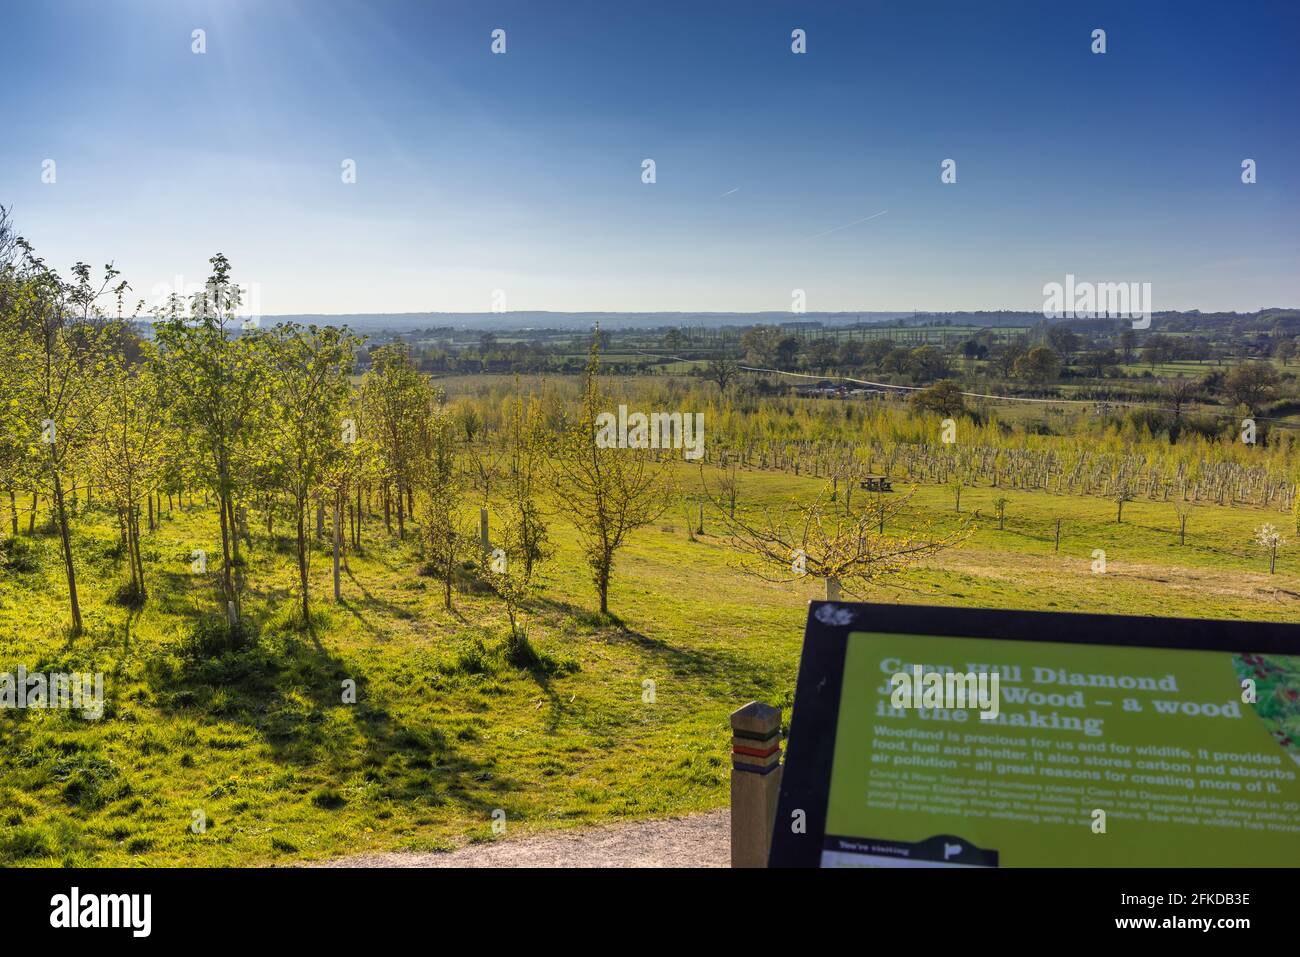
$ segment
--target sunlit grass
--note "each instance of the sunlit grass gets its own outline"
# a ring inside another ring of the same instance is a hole
[[[330,562],[323,542],[312,559],[313,636],[297,620],[292,555],[255,532],[249,555],[247,613],[261,625],[259,643],[243,652],[209,659],[186,651],[195,619],[216,611],[212,581],[190,573],[191,550],[219,551],[212,509],[175,510],[143,544],[150,599],[138,614],[108,603],[122,578],[110,516],[92,512],[76,523],[86,634],[70,643],[64,635],[65,594],[54,536],[37,536],[35,571],[0,571],[0,669],[104,671],[109,702],[105,720],[93,723],[63,712],[7,711],[0,720],[0,862],[15,864],[277,864],[380,850],[430,850],[493,838],[492,812],[505,810],[508,838],[527,831],[706,810],[727,803],[729,711],[755,697],[790,708],[806,599],[820,596],[818,583],[772,584],[739,573],[719,515],[706,513],[704,534],[688,539],[685,503],[698,497],[698,471],[682,468],[674,505],[657,524],[638,533],[619,558],[611,599],[615,622],[601,619],[570,528],[554,520],[558,555],[540,571],[536,599],[524,614],[537,665],[528,671],[504,659],[506,616],[487,596],[460,591],[454,615],[443,611],[437,584],[415,575],[415,543],[388,540],[380,517],[367,521],[365,554],[350,556],[340,605],[330,602]],[[1282,551],[1275,576],[1249,540],[1262,521],[1287,526],[1286,516],[1253,509],[1194,507],[1182,547],[1172,504],[1142,500],[1126,503],[1122,525],[1107,500],[981,488],[965,489],[959,516],[948,487],[921,487],[913,500],[916,512],[944,527],[979,516],[969,540],[894,587],[876,588],[872,600],[1294,621],[1300,596],[1300,552]],[[749,509],[813,492],[819,481],[775,472],[741,475],[741,506]],[[998,530],[993,501],[1006,496],[1006,530]],[[1106,551],[1107,573],[1093,573],[1094,549]],[[342,701],[347,680],[356,684],[356,705]],[[1060,552],[1052,542],[1056,518],[1063,519]]]

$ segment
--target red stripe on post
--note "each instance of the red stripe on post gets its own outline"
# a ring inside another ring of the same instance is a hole
[[[775,744],[771,748],[764,750],[755,749],[737,745],[733,745],[733,753],[738,754],[742,754],[757,757],[767,757],[780,750],[780,744]]]

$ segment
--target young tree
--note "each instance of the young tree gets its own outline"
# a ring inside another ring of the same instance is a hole
[[[74,281],[66,282],[31,253],[30,245],[19,241],[31,270],[18,290],[14,304],[18,341],[7,346],[16,349],[20,365],[27,373],[20,382],[19,408],[27,414],[21,432],[29,443],[29,455],[40,464],[53,504],[53,515],[60,537],[68,592],[72,635],[79,635],[84,629],[78,595],[65,486],[68,470],[93,435],[93,423],[103,396],[99,379],[117,327],[98,306],[119,273],[110,266],[105,267],[102,282],[93,282],[89,265],[78,263],[72,269]],[[123,281],[111,286],[121,318],[121,298],[128,286]]]
[[[1276,560],[1278,549],[1286,545],[1286,540],[1278,529],[1271,524],[1265,523],[1257,528],[1254,540],[1255,544],[1265,550],[1269,556],[1270,562],[1270,574],[1275,573]]]
[[[1182,501],[1174,500],[1173,506],[1178,522],[1179,528],[1180,546],[1185,546],[1185,533],[1191,509],[1190,505]]]
[[[418,419],[417,443],[419,467],[415,474],[428,503],[424,532],[424,547],[427,566],[443,583],[445,609],[452,611],[452,593],[456,565],[473,539],[472,533],[464,527],[459,515],[461,484],[456,468],[456,452],[460,430],[446,409],[431,396],[426,399],[426,413]]]
[[[328,489],[335,501],[335,554],[337,562],[339,524],[336,473],[343,463],[347,433],[344,421],[350,390],[349,377],[359,339],[339,328],[280,324],[265,337],[269,383],[275,411],[267,418],[272,452],[280,464],[284,490],[290,497],[295,521],[298,571],[303,626],[310,627],[309,585],[310,541],[308,518],[312,495]]]
[[[343,480],[352,491],[350,506],[350,541],[353,550],[358,551],[362,548],[362,533],[364,520],[370,513],[370,492],[375,482],[382,477],[381,458],[362,395],[359,391],[353,393],[350,399],[350,416],[355,427],[355,442],[346,443],[346,457],[343,469]]]
[[[512,529],[519,559],[524,565],[525,581],[531,580],[535,565],[550,558],[553,552],[545,517],[540,504],[540,496],[546,477],[545,466],[552,456],[544,425],[533,406],[525,401],[523,395],[516,395],[507,415],[506,430],[508,445],[506,454],[510,464],[510,472],[505,481],[503,511],[506,517],[507,529]]]
[[[483,579],[496,597],[501,600],[506,610],[510,626],[510,632],[507,648],[507,656],[512,662],[523,663],[527,650],[527,636],[520,620],[519,611],[528,597],[532,577],[538,561],[536,557],[529,559],[525,533],[517,515],[506,520],[500,531],[498,543],[488,557]]]
[[[27,490],[30,485],[28,478],[30,468],[27,413],[24,408],[29,370],[23,356],[31,357],[18,347],[26,341],[25,331],[19,321],[16,304],[29,278],[26,272],[30,265],[13,229],[7,209],[0,206],[0,341],[10,346],[0,349],[0,485],[8,492],[11,534],[15,538],[19,532],[16,498],[18,490]]]
[[[376,349],[371,355],[371,368],[365,375],[362,386],[363,405],[383,475],[386,522],[389,516],[392,499],[390,491],[396,491],[396,514],[399,538],[405,538],[405,522],[416,470],[421,464],[417,461],[416,444],[421,433],[422,421],[428,410],[428,394],[424,377],[415,369],[404,345],[394,344]]]
[[[558,506],[574,525],[598,596],[601,615],[609,614],[609,591],[617,554],[634,531],[657,520],[671,499],[667,487],[667,460],[655,464],[648,449],[605,447],[598,440],[598,418],[612,407],[599,383],[599,345],[593,340],[585,372],[580,412],[564,425],[551,477]]]
[[[830,503],[828,486],[810,501],[794,502],[786,510],[761,509],[755,516],[743,515],[728,520],[731,543],[742,556],[741,569],[767,581],[794,583],[808,576],[824,581],[827,600],[839,600],[842,590],[859,597],[868,586],[907,572],[923,560],[961,541],[967,534],[965,526],[947,534],[938,534],[927,524],[914,531],[885,535],[878,531],[885,521],[903,513],[913,493],[909,492],[889,500],[878,500],[859,513],[848,517]]]
[[[210,258],[212,272],[204,290],[191,297],[188,307],[176,293],[157,311],[154,328],[159,350],[160,379],[172,427],[185,435],[201,461],[196,463],[196,477],[216,497],[221,531],[222,563],[220,582],[225,614],[232,629],[241,623],[241,584],[237,570],[241,563],[236,522],[236,507],[248,489],[252,465],[258,454],[259,420],[269,406],[266,369],[259,334],[234,335],[242,290],[230,281],[230,264],[223,254]]]
[[[740,491],[740,483],[737,466],[734,461],[725,467],[719,481],[719,489],[721,498],[725,505],[728,517],[734,518],[738,498]],[[846,511],[848,508],[848,498],[846,494]],[[703,481],[703,466],[701,466],[701,475]]]
[[[519,610],[527,597],[536,566],[552,556],[548,531],[538,500],[543,477],[542,467],[548,452],[545,432],[538,416],[519,393],[508,406],[506,421],[507,451],[510,472],[504,483],[501,511],[504,519],[498,544],[489,554],[484,578],[493,592],[505,605],[511,629],[507,652],[509,659],[518,663],[526,663],[527,636],[519,621]]]
[[[999,530],[1005,530],[1005,509],[1010,500],[1005,497],[998,497],[993,503],[997,512],[999,526]]]
[[[103,381],[105,399],[98,424],[94,456],[104,484],[104,490],[121,518],[131,579],[125,597],[129,603],[142,603],[148,597],[140,545],[140,517],[142,501],[153,493],[161,478],[167,462],[168,435],[164,424],[156,377],[147,366],[129,370],[120,359],[110,364]]]
[[[1125,504],[1135,498],[1131,484],[1125,478],[1117,484],[1112,494],[1112,500],[1117,504],[1117,515],[1116,520],[1117,524],[1122,523],[1122,512]]]

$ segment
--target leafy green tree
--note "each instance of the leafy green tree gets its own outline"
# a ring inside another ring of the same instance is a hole
[[[23,404],[25,397],[25,382],[30,355],[22,351],[27,341],[15,307],[29,277],[25,274],[30,265],[12,225],[7,209],[0,206],[0,340],[9,346],[0,350],[0,484],[8,493],[12,537],[19,533],[16,490],[30,488],[29,476],[31,464],[28,458],[27,423]]]
[[[128,590],[125,596],[129,603],[144,603],[147,593],[140,543],[140,516],[143,500],[157,488],[166,467],[170,438],[163,419],[158,383],[152,369],[147,367],[128,368],[119,358],[110,364],[103,381],[105,399],[97,425],[94,457],[108,497],[116,509],[121,521],[130,574]]]
[[[1047,333],[1048,342],[1062,357],[1064,362],[1068,363],[1075,352],[1080,348],[1080,336],[1064,324],[1051,325]]]
[[[991,361],[998,373],[1005,378],[1011,378],[1015,373],[1016,364],[1026,353],[1025,347],[1017,343],[1007,343],[995,347],[991,352]]]
[[[667,487],[666,461],[657,465],[645,449],[602,447],[597,440],[597,418],[614,405],[601,389],[599,378],[599,349],[593,342],[584,376],[581,406],[576,418],[569,418],[563,429],[551,479],[558,507],[574,525],[592,581],[598,593],[601,614],[609,613],[609,592],[617,554],[634,531],[649,524],[662,514],[670,499]]]
[[[774,356],[776,367],[783,370],[793,369],[796,363],[795,361],[801,346],[801,341],[797,336],[791,335],[779,336],[775,344]]]
[[[281,464],[283,487],[291,501],[296,531],[296,549],[303,626],[310,627],[309,581],[310,557],[309,511],[313,495],[328,491],[335,499],[335,530],[339,530],[339,511],[335,478],[345,459],[345,445],[355,438],[355,423],[345,424],[350,389],[349,376],[360,339],[335,327],[300,326],[290,323],[277,325],[264,339],[274,413],[268,417],[267,429],[271,437],[270,449]]]
[[[1052,348],[1044,346],[1036,346],[1015,360],[1014,373],[1017,377],[1034,384],[1042,384],[1056,380],[1061,371],[1062,365],[1061,358]]]
[[[1268,362],[1245,361],[1237,364],[1225,376],[1223,386],[1225,394],[1235,404],[1244,405],[1256,412],[1262,404],[1271,398],[1280,379],[1275,368]]]
[[[759,325],[746,330],[741,337],[741,347],[748,362],[752,365],[763,367],[772,367],[777,361],[777,345],[781,338],[780,330],[773,326]]]
[[[526,633],[520,623],[519,610],[527,598],[536,567],[553,555],[548,530],[539,502],[539,495],[544,478],[543,463],[548,459],[549,445],[539,417],[518,392],[507,409],[506,428],[509,473],[503,484],[503,499],[500,510],[503,520],[496,546],[487,557],[485,581],[505,606],[511,629],[507,656],[516,663],[525,664],[528,648]]]
[[[94,421],[103,396],[100,380],[121,316],[122,297],[128,287],[124,281],[113,284],[119,273],[106,265],[101,282],[93,281],[90,266],[79,262],[72,268],[73,280],[66,281],[32,254],[30,245],[18,240],[29,271],[17,288],[13,303],[16,340],[7,345],[16,349],[18,365],[23,371],[16,384],[21,421],[18,434],[29,443],[27,453],[50,492],[55,523],[59,533],[68,592],[72,635],[84,631],[77,586],[65,483],[70,470],[93,437]],[[117,320],[110,319],[99,304],[107,294],[117,301]]]
[[[428,395],[425,378],[414,367],[405,346],[395,344],[377,348],[372,354],[372,365],[362,382],[362,399],[368,432],[372,437],[385,492],[385,519],[389,522],[391,489],[396,491],[396,513],[399,538],[405,538],[405,520],[418,464],[417,447],[423,420],[428,412]]]
[[[1133,329],[1129,328],[1121,332],[1119,338],[1119,349],[1124,363],[1128,363],[1132,362],[1136,349],[1138,338],[1137,334]]]
[[[452,611],[452,592],[456,567],[473,540],[473,536],[459,516],[463,487],[456,468],[456,454],[461,433],[450,413],[431,394],[427,396],[424,415],[419,416],[416,435],[418,454],[417,480],[428,503],[424,529],[424,550],[427,566],[443,584],[445,609]]]
[[[934,346],[924,345],[911,350],[908,359],[908,370],[914,377],[917,382],[930,382],[946,375],[950,372],[947,359],[943,352]]]
[[[806,354],[808,365],[819,373],[824,374],[836,365],[839,355],[838,343],[833,339],[818,339],[809,344]]]
[[[154,325],[164,402],[174,429],[186,435],[197,457],[194,476],[215,496],[219,514],[222,554],[220,584],[225,613],[232,630],[241,623],[241,582],[237,568],[241,566],[235,508],[249,493],[254,464],[260,455],[260,426],[270,404],[262,336],[256,331],[235,335],[242,290],[230,281],[230,263],[219,253],[209,260],[213,270],[203,291],[194,294],[187,305],[176,293],[156,312]]]
[[[966,408],[960,385],[952,379],[944,379],[926,389],[912,394],[911,403],[916,410],[923,413],[932,413],[946,418],[955,417],[964,413]]]
[[[1168,337],[1157,333],[1148,337],[1142,349],[1142,357],[1153,370],[1158,365],[1168,361],[1173,357],[1173,347],[1172,340]]]
[[[512,403],[506,423],[510,472],[504,484],[504,510],[508,528],[513,528],[518,560],[522,562],[525,582],[531,580],[535,565],[550,558],[553,553],[549,537],[549,530],[539,501],[546,477],[545,467],[551,458],[551,444],[537,410],[518,393]]]
[[[1005,497],[999,497],[994,500],[994,505],[998,516],[999,530],[1005,530],[1005,509],[1010,500]]]

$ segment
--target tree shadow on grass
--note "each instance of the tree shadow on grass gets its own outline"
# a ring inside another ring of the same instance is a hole
[[[395,619],[403,621],[412,620],[418,616],[411,609],[384,598],[378,596],[368,588],[350,569],[345,574],[352,586],[360,593],[362,600],[355,603],[356,607],[350,610],[372,633],[382,634],[365,620],[358,609],[365,607],[383,612]],[[349,604],[345,598],[345,604]]]
[[[207,658],[184,656],[178,664],[153,666],[146,676],[161,712],[216,725],[236,723],[251,729],[276,762],[297,767],[324,766],[339,784],[377,783],[388,799],[434,807],[452,801],[486,813],[500,804],[476,798],[470,792],[490,778],[496,792],[516,789],[514,780],[497,776],[492,763],[473,760],[460,753],[443,730],[432,724],[408,724],[394,715],[363,672],[330,652],[320,641],[277,637],[275,651],[268,650],[272,640],[266,639],[240,651]],[[354,682],[355,704],[344,703],[345,682]],[[335,720],[341,711],[350,711],[352,720],[343,724]],[[356,733],[364,739],[358,750],[353,743]],[[420,688],[411,693],[433,694],[432,688]]]
[[[539,596],[531,605],[574,618],[592,628],[594,632],[609,642],[633,647],[658,667],[662,667],[674,676],[699,678],[712,682],[721,682],[741,693],[766,693],[775,687],[775,676],[765,672],[753,659],[716,648],[696,648],[680,647],[632,628],[615,615],[602,616],[568,602]]]
[[[599,612],[571,602],[546,596],[539,593],[529,597],[527,604],[530,609],[542,609],[551,613],[564,615],[595,631],[622,626],[622,621],[618,616],[611,614],[603,615]]]
[[[163,615],[192,618],[209,608],[215,608],[219,599],[216,580],[209,581],[206,577],[163,569],[151,569],[146,584],[149,592],[148,605],[154,611]]]
[[[534,667],[525,669],[526,673],[537,685],[547,700],[548,712],[544,727],[547,734],[555,734],[558,730],[561,723],[566,713],[564,703],[554,688],[548,674],[541,668]]]

